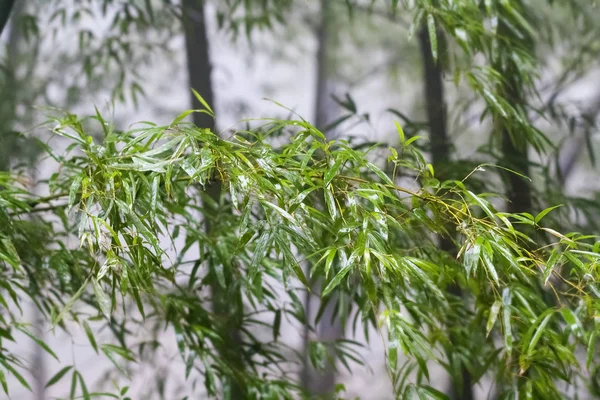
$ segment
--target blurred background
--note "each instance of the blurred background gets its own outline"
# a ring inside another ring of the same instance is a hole
[[[166,124],[193,105],[190,86],[197,90],[216,110],[215,130],[225,137],[232,130],[258,124],[250,118],[303,116],[333,138],[351,139],[354,143],[381,142],[394,147],[399,138],[393,121],[401,122],[408,136],[429,136],[426,83],[435,78],[427,65],[424,45],[410,13],[392,12],[387,1],[304,0],[265,2],[246,2],[232,12],[229,0],[138,1],[16,0],[3,34],[0,71],[0,170],[27,168],[34,180],[49,178],[59,167],[50,157],[39,155],[49,134],[38,126],[44,122],[48,106],[83,115],[95,114],[94,106],[119,129],[126,129],[140,120]],[[600,179],[595,155],[599,146],[596,121],[600,108],[600,31],[586,19],[574,20],[571,10],[539,2],[540,18],[549,25],[536,27],[543,33],[536,49],[542,68],[535,81],[539,96],[534,101],[539,109],[551,110],[551,118],[538,118],[533,108],[530,117],[553,144],[543,154],[529,149],[529,172],[535,188],[533,204],[570,204],[566,211],[572,226],[598,234]],[[500,156],[492,139],[490,121],[481,119],[483,104],[462,81],[457,83],[450,67],[441,70],[443,88],[441,102],[446,105],[447,152],[458,174],[465,176],[476,164],[498,162]],[[317,387],[330,387],[344,382],[346,398],[393,399],[382,346],[375,334],[367,344],[363,336],[345,332],[348,338],[363,343],[363,366],[355,366],[351,376],[342,365],[327,375],[306,378]],[[84,329],[74,326],[71,335],[45,327],[32,307],[23,311],[56,353],[74,362],[95,391],[113,384],[112,364],[89,346]],[[132,373],[129,395],[133,398],[182,398],[185,394],[184,367],[171,361],[177,358],[176,341],[166,339],[158,359],[138,365]],[[44,390],[47,381],[61,366],[26,338],[17,341],[19,351],[29,356],[37,385],[33,392],[13,392],[12,399],[44,399],[68,395],[68,379]],[[301,353],[306,342],[299,328],[289,325],[283,328],[282,338]],[[311,334],[334,338],[345,335],[334,321]],[[442,370],[432,369],[433,386],[444,391],[448,380]],[[595,1],[580,5],[590,21],[600,16]],[[487,191],[503,192],[503,182],[491,178]],[[484,384],[474,390],[480,398],[487,398],[489,387]],[[158,333],[151,327],[139,333],[140,340]],[[460,69],[461,57],[453,57],[448,63]],[[418,142],[425,152],[431,151],[427,139]],[[195,122],[206,127],[214,123],[200,117]],[[61,152],[60,142],[52,141],[55,151]],[[387,152],[385,145],[381,153],[373,153],[376,159]]]

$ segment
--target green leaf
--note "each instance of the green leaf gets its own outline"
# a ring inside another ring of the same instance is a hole
[[[80,385],[82,392],[82,396],[84,400],[89,400],[90,398],[90,396],[86,385],[82,375],[78,372],[76,372],[78,376]]]
[[[88,276],[84,282],[77,292],[70,298],[60,312],[52,322],[51,331],[57,325],[61,322],[64,317],[64,315],[70,311],[74,304],[81,296],[85,289],[89,278]]]
[[[342,158],[338,158],[335,162],[333,166],[325,173],[324,180],[324,185],[327,187],[331,182],[341,167],[343,165],[344,161]]]
[[[111,307],[111,303],[109,297],[105,293],[101,285],[96,279],[92,279],[93,287],[96,300],[101,311],[109,321],[112,312]]]
[[[482,199],[472,192],[467,190],[466,193],[468,197],[474,201],[477,205],[483,209],[486,214],[490,217],[490,219],[494,220],[494,215],[492,212]]]
[[[254,251],[254,255],[249,270],[249,278],[251,282],[255,280],[261,273],[260,266],[266,256],[270,246],[272,237],[270,231],[265,231],[258,239]]]
[[[510,292],[508,288],[504,288],[502,296],[503,321],[505,344],[506,350],[510,355],[512,351],[513,339],[511,320],[511,307],[512,297]]]
[[[72,400],[73,398],[74,400],[76,391],[78,379],[77,371],[75,370],[74,369],[71,378],[70,397]]]
[[[300,265],[297,261],[294,255],[290,249],[290,243],[285,241],[280,235],[277,235],[275,239],[280,250],[283,254],[286,265],[291,267],[294,272],[297,278],[301,281],[303,285],[308,288],[310,286],[305,274]]]
[[[45,388],[47,388],[53,385],[62,379],[67,373],[69,371],[74,367],[72,366],[68,366],[63,368],[59,371],[49,380],[45,386]]]
[[[330,282],[328,284],[323,291],[322,296],[326,296],[337,287],[344,278],[349,272],[353,265],[351,256],[341,270],[340,269]]]
[[[87,321],[83,320],[82,323],[83,326],[86,334],[91,345],[97,354],[98,354],[98,349],[96,341],[93,333]]]
[[[435,62],[437,62],[438,56],[438,49],[437,36],[434,16],[431,14],[427,14],[427,24],[430,42],[432,55]]]
[[[331,186],[330,186],[324,189],[324,196],[327,207],[330,215],[332,219],[336,218],[338,214],[336,205]]]
[[[280,207],[270,202],[262,200],[261,203],[263,205],[273,209],[276,211],[284,218],[295,225],[297,225],[297,222],[295,218],[290,214],[286,211]]]
[[[156,175],[153,179],[152,185],[151,196],[151,216],[152,220],[156,220],[156,215],[158,199],[159,195],[160,175]]]
[[[595,351],[596,337],[597,333],[595,331],[590,334],[590,336],[587,345],[586,367],[589,371],[594,358]]]
[[[0,382],[2,386],[4,392],[8,395],[8,387],[5,374],[4,375],[4,371],[0,370]]]
[[[196,90],[192,89],[194,95],[200,103],[201,104],[202,104],[209,113],[209,115],[213,116],[214,118],[214,112],[209,105],[203,98]]]
[[[472,272],[475,273],[479,262],[480,256],[481,248],[478,242],[474,244],[469,246],[469,247],[464,253],[464,264],[466,271],[466,277],[470,277]]]
[[[195,112],[199,112],[199,110],[186,110],[179,115],[172,121],[170,125],[173,126],[177,125],[179,123],[184,119],[191,114]]]
[[[484,267],[485,265],[486,270],[491,278],[494,282],[499,283],[499,279],[493,260],[493,254],[490,247],[484,246],[482,254],[482,259]]]
[[[414,142],[422,138],[421,136],[416,135],[411,137],[404,143],[405,148],[409,146]]]
[[[18,268],[21,261],[17,251],[12,241],[8,238],[2,238],[0,241],[3,245],[6,251],[10,257],[7,260],[12,267],[16,269],[17,268]]]
[[[400,138],[400,143],[403,144],[405,143],[405,134],[401,125],[396,121],[394,121],[396,128]]]
[[[428,396],[430,398],[432,398],[436,400],[448,400],[449,398],[448,396],[430,386],[420,386],[418,389],[419,392],[424,394]]]
[[[58,357],[57,356],[50,348],[47,344],[28,331],[23,327],[15,324],[15,328],[23,333],[29,337],[34,341],[45,351],[58,361],[59,361]]]
[[[553,210],[557,208],[562,207],[562,205],[558,205],[556,206],[555,206],[547,208],[539,213],[534,219],[535,224],[538,224],[545,215],[546,215]]]
[[[273,324],[273,336],[275,342],[278,338],[280,333],[281,321],[281,310],[276,310],[275,313]]]
[[[75,203],[75,202],[77,194],[81,186],[82,181],[84,176],[80,174],[75,177],[71,185],[69,192],[68,210],[69,208],[70,210]]]
[[[89,393],[90,398],[95,397],[108,397],[118,399],[122,399],[119,396],[111,393],[105,392],[93,392]],[[129,399],[128,396],[127,398],[123,398],[122,400],[126,400]]]
[[[368,169],[374,173],[380,178],[387,184],[393,186],[394,184],[390,177],[379,168],[370,162],[367,162],[366,165]]]
[[[329,250],[328,251],[328,252],[325,265],[325,278],[327,278],[331,269],[334,260],[337,252],[337,248],[333,248]]]
[[[561,257],[561,254],[555,249],[554,249],[551,254],[548,260],[544,269],[543,275],[543,279],[544,285],[546,285],[554,269],[554,267]]]
[[[486,327],[486,337],[488,336],[492,329],[498,316],[500,309],[502,305],[502,301],[500,300],[496,300],[498,301],[495,301],[490,309],[489,315]]]
[[[24,378],[14,367],[7,363],[4,359],[0,358],[0,364],[4,366],[8,371],[12,373],[13,376],[18,380],[21,385],[31,392],[32,390],[30,386],[26,380]]]
[[[524,341],[524,345],[527,344],[527,349],[525,353],[529,356],[532,354],[535,348],[543,333],[546,326],[550,320],[554,313],[554,309],[550,309],[542,313],[532,325],[531,329],[536,327],[535,332],[531,338],[528,344],[526,339],[531,335],[527,334],[523,340]]]

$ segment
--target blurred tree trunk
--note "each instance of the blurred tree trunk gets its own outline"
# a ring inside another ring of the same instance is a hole
[[[198,92],[211,107],[214,105],[214,96],[211,77],[212,69],[210,60],[209,47],[206,25],[205,9],[204,0],[183,0],[182,2],[186,45],[188,74],[190,86]],[[214,129],[215,125],[214,119],[210,116],[204,113],[194,113],[193,116],[194,123],[199,127],[204,128]],[[193,109],[202,109],[203,107],[195,96],[191,94],[191,101]]]
[[[14,128],[17,121],[17,115],[16,108],[19,101],[17,94],[26,80],[20,80],[15,73],[21,57],[20,50],[21,38],[18,19],[25,9],[26,1],[0,0],[0,35],[11,21],[8,31],[7,48],[3,81],[0,87],[0,171],[9,171],[14,160],[26,155],[27,149],[18,146],[18,137],[14,132]],[[40,346],[35,345],[32,350],[32,373],[34,382],[33,387],[33,394],[36,400],[45,400],[46,371],[45,352]],[[44,316],[36,305],[32,303],[32,321],[35,335],[43,341],[45,334]],[[36,63],[35,59],[26,61]],[[36,174],[33,169],[30,174]]]
[[[8,22],[11,12],[15,3],[15,0],[0,0],[0,35],[1,35]],[[21,0],[20,3],[21,3],[25,0]]]
[[[508,119],[496,116],[496,127],[501,137],[501,149],[504,167],[530,178],[530,173],[527,141],[520,132],[511,132]],[[507,212],[512,213],[532,212],[533,203],[530,182],[521,176],[511,172],[505,172],[507,207]],[[499,90],[504,93],[505,99],[516,109],[524,108],[525,100],[525,95],[518,66],[511,62],[499,62],[494,67],[504,79],[502,86]],[[515,35],[502,19],[498,29],[498,35],[510,37]],[[524,46],[533,46],[533,40],[529,38],[518,38],[522,41]],[[497,50],[509,54],[514,50],[511,48]]]
[[[13,132],[16,116],[16,102],[18,86],[17,78],[15,74],[16,66],[15,67],[16,60],[19,56],[19,46],[20,38],[18,25],[16,21],[19,15],[23,11],[25,1],[18,1],[15,7],[13,1],[0,0],[0,35],[8,23],[12,12],[12,22],[8,31],[7,52],[5,63],[5,67],[2,73],[4,75],[0,87],[0,171],[5,171],[9,170],[12,160],[17,156],[16,145],[17,136]]]
[[[317,48],[316,61],[316,71],[315,104],[314,112],[316,128],[323,131],[331,119],[334,108],[331,98],[334,87],[329,75],[330,66],[328,61],[331,8],[329,0],[320,0],[320,20],[316,32]],[[305,389],[312,395],[324,395],[334,392],[336,382],[335,359],[330,352],[332,362],[328,362],[324,372],[316,371],[311,365],[308,352],[310,341],[310,325],[316,316],[315,306],[319,304],[307,291],[305,304],[307,323],[304,334],[304,342],[305,357],[302,375],[302,382]],[[332,343],[344,336],[342,321],[335,314],[337,299],[332,298],[326,307],[319,322],[315,327],[316,341],[327,343]],[[312,282],[312,293],[320,294],[320,282]]]
[[[206,9],[204,0],[183,0],[182,2],[189,80],[190,86],[199,93],[210,106],[214,108],[214,96],[211,77],[212,68],[211,64],[206,22]],[[237,294],[236,302],[232,305],[231,298],[219,284],[215,283],[211,286],[214,311],[223,325],[221,330],[229,336],[228,344],[235,344],[227,348],[218,349],[221,355],[228,365],[235,372],[240,372],[244,369],[244,365],[240,333],[243,302],[241,294]],[[219,180],[215,180],[206,187],[205,194],[208,198],[204,199],[203,206],[207,211],[206,215],[218,215],[221,192],[221,185]],[[247,397],[247,393],[239,382],[231,380],[224,389],[224,398],[235,400],[241,400]],[[212,117],[204,113],[195,112],[192,119],[197,127],[215,130],[215,122]],[[205,220],[205,229],[209,238],[214,234],[214,228],[209,220]],[[195,95],[191,94],[192,109],[204,109]],[[225,276],[228,281],[226,286],[230,288],[234,275]],[[209,274],[216,269],[209,260]]]
[[[502,146],[503,162],[505,167],[525,176],[529,177],[530,175],[528,152],[528,147],[526,143],[518,140],[513,140],[506,125],[501,128],[502,136]],[[508,198],[507,211],[511,213],[531,212],[532,208],[532,197],[530,185],[528,181],[522,177],[512,172],[506,172],[507,188],[507,200]],[[509,98],[516,103],[521,100],[516,90]]]
[[[441,181],[448,179],[448,171],[450,160],[451,144],[447,129],[447,113],[443,80],[443,71],[440,59],[434,60],[432,53],[430,38],[427,26],[423,25],[419,32],[419,42],[423,64],[423,73],[426,111],[430,135],[432,164],[437,178]],[[461,362],[460,375],[452,378],[452,387],[450,391],[456,400],[473,400],[473,395],[471,374]],[[438,238],[440,248],[450,254],[455,254],[457,250],[450,236],[442,236]],[[444,36],[442,31],[438,30],[437,34],[439,49],[438,54],[443,55]],[[461,288],[456,284],[448,289],[453,296],[462,297]],[[448,329],[452,330],[460,326],[460,321],[449,321]]]

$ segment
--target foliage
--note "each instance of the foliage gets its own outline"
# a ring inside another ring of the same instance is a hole
[[[490,193],[489,176],[506,170],[463,160],[443,182],[423,156],[418,133],[426,127],[397,113],[406,123],[398,125],[399,145],[390,149],[386,166],[375,166],[366,152],[343,141],[329,141],[304,119],[247,121],[257,128],[236,131],[226,138],[183,122],[193,111],[215,115],[203,99],[204,110],[186,111],[165,127],[148,123],[121,132],[99,114],[83,119],[68,113],[50,117],[51,134],[65,138],[70,144],[62,155],[46,149],[61,169],[42,185],[49,195],[41,197],[27,191],[24,176],[0,174],[0,305],[0,341],[11,342],[17,330],[31,337],[54,358],[59,357],[24,324],[16,311],[29,296],[54,326],[67,330],[70,322],[83,326],[92,348],[114,362],[116,372],[126,375],[170,337],[133,343],[132,332],[151,326],[173,332],[192,398],[201,394],[224,399],[241,389],[248,398],[291,398],[304,394],[296,379],[293,361],[300,362],[281,333],[283,323],[314,325],[305,317],[304,295],[310,277],[324,281],[319,319],[328,302],[335,302],[336,314],[355,332],[376,327],[385,340],[388,371],[398,398],[446,398],[431,386],[429,367],[438,363],[459,383],[461,364],[467,368],[476,384],[492,376],[501,398],[564,398],[569,387],[597,386],[597,320],[600,241],[594,236],[576,232],[563,235],[563,226],[595,230],[597,218],[581,198],[569,202],[568,207],[512,214],[495,209],[502,196]],[[506,126],[514,142],[527,142],[542,154],[551,144],[528,116],[534,111],[564,120],[553,109],[535,106],[540,60],[535,46],[551,45],[553,32],[533,29],[541,24],[530,3],[518,1],[378,2],[414,14],[414,29],[426,23],[435,59],[450,61],[456,85],[465,82],[486,107],[480,117]],[[151,43],[137,50],[135,33],[172,35],[172,26],[156,15],[180,18],[180,8],[168,1],[120,2],[73,2],[74,8],[58,5],[47,21],[61,30],[68,25],[79,34],[78,56],[83,58],[82,88],[102,78],[112,66],[120,77],[115,95],[124,98],[128,79],[136,76],[134,52],[151,50]],[[222,1],[217,6],[218,25],[234,35],[283,23],[291,1]],[[308,348],[310,361],[319,369],[333,353],[349,371],[358,362],[357,343],[343,339],[334,343],[314,343]],[[91,397],[82,371],[63,359],[63,368],[48,380],[48,387],[71,377],[71,396]],[[29,389],[21,357],[6,350],[0,354],[0,383],[8,394],[7,376],[11,375]],[[86,18],[111,20],[105,36],[88,31],[82,21]],[[459,254],[445,253],[435,244],[438,236],[454,239]],[[585,213],[585,224],[565,224],[563,216],[572,210]],[[516,104],[508,92],[514,81],[529,96]],[[106,326],[114,337],[106,340],[90,328],[90,322]],[[450,37],[447,53],[438,48],[438,28]],[[208,192],[216,181],[223,187],[217,202]],[[351,117],[358,112],[350,95],[345,100]],[[221,287],[224,294],[214,299],[207,288]],[[127,387],[104,396],[126,398]],[[131,97],[141,92],[141,85],[131,84]],[[462,298],[452,293],[453,285],[461,287]],[[345,2],[351,11],[359,8],[358,2]],[[312,266],[309,277],[303,273],[305,264]]]
[[[559,397],[559,380],[574,382],[581,379],[576,354],[582,348],[589,348],[587,368],[595,369],[594,347],[597,331],[595,322],[598,245],[594,238],[575,233],[564,235],[542,225],[549,208],[535,216],[497,212],[488,195],[476,195],[461,181],[438,182],[422,155],[404,137],[400,148],[390,148],[391,177],[370,162],[363,152],[351,149],[344,141],[326,142],[323,135],[304,120],[267,120],[261,130],[235,133],[230,139],[220,139],[213,133],[182,122],[188,111],[166,126],[147,125],[127,132],[116,132],[99,114],[92,118],[103,129],[104,139],[97,143],[86,128],[86,121],[69,114],[54,119],[53,133],[70,139],[72,155],[53,155],[63,168],[47,182],[51,195],[41,199],[19,188],[19,183],[5,176],[1,194],[3,287],[17,305],[21,302],[18,291],[30,294],[56,325],[72,318],[81,323],[103,315],[105,322],[130,332],[138,318],[157,320],[175,330],[182,360],[191,379],[203,379],[206,393],[215,396],[234,382],[243,387],[251,398],[287,398],[300,389],[290,374],[279,330],[284,316],[305,324],[301,294],[306,280],[300,263],[311,260],[312,275],[324,278],[323,304],[336,292],[338,314],[351,316],[354,330],[376,325],[387,337],[389,371],[398,395],[443,396],[428,386],[428,362],[438,363],[453,373],[455,360],[464,359],[477,378],[490,371],[509,393],[548,398]],[[247,369],[238,370],[217,355],[233,347],[228,332],[232,317],[243,322],[242,347]],[[119,345],[96,342],[90,333],[91,346],[102,351],[121,369],[122,362],[135,360],[140,349],[128,345],[127,334]],[[226,288],[230,312],[226,321],[212,310],[204,290],[212,282]],[[213,180],[220,180],[225,187],[215,214],[195,200]],[[432,234],[447,235],[444,226],[458,232],[460,252],[456,259],[436,248]],[[4,314],[2,341],[11,340],[13,330],[22,328],[16,315]],[[393,177],[408,170],[419,177],[420,188],[399,187]],[[541,246],[515,228],[529,225],[539,237],[553,238],[550,246]],[[17,357],[3,352],[4,374],[16,373],[20,365]],[[287,144],[273,149],[268,137],[283,129],[291,135]],[[336,345],[336,354],[349,366],[355,357],[345,341]],[[468,295],[469,302],[459,301],[446,289],[457,282]],[[448,321],[460,321],[453,329],[462,343],[449,349]],[[174,242],[182,236],[185,244],[169,255],[160,244]],[[78,371],[60,370],[57,380],[70,373],[80,381],[79,390],[85,397],[83,378]],[[328,354],[316,347],[310,355],[317,367]],[[81,241],[80,248],[66,246],[66,237],[76,235]],[[256,331],[272,322],[273,329],[266,339]],[[199,214],[213,225],[210,235],[205,234]],[[59,218],[51,223],[39,216],[49,210]],[[399,351],[409,356],[406,366],[397,366]],[[121,308],[130,299],[137,304],[137,312]],[[408,382],[406,371],[419,370],[416,381]],[[191,260],[187,256],[195,245],[201,249]],[[64,294],[72,298],[62,305]]]

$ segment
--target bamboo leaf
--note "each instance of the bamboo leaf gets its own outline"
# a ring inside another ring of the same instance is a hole
[[[98,354],[98,347],[93,333],[87,321],[83,320],[82,323],[83,326],[87,337],[91,345],[96,353]]]
[[[67,366],[58,371],[53,377],[49,379],[49,380],[45,386],[45,388],[47,388],[55,384],[67,374],[73,367],[74,366]]]
[[[93,287],[96,300],[100,309],[107,319],[110,320],[111,312],[111,303],[109,298],[104,292],[104,290],[99,282],[95,279],[92,279]]]
[[[214,112],[210,106],[196,90],[192,89],[194,95],[200,103],[201,104],[202,104],[209,113],[209,115],[213,116],[214,118]]]
[[[21,326],[15,324],[15,328],[23,333],[33,340],[35,342],[45,351],[58,361],[59,361],[58,357],[57,356],[44,341],[41,340]]]
[[[431,49],[432,55],[435,62],[437,62],[438,56],[438,46],[436,28],[434,16],[431,14],[427,14],[427,24],[428,30]]]
[[[488,336],[492,329],[498,316],[500,309],[502,305],[502,301],[500,300],[496,300],[498,301],[495,301],[490,309],[489,315],[486,327],[486,337]]]

